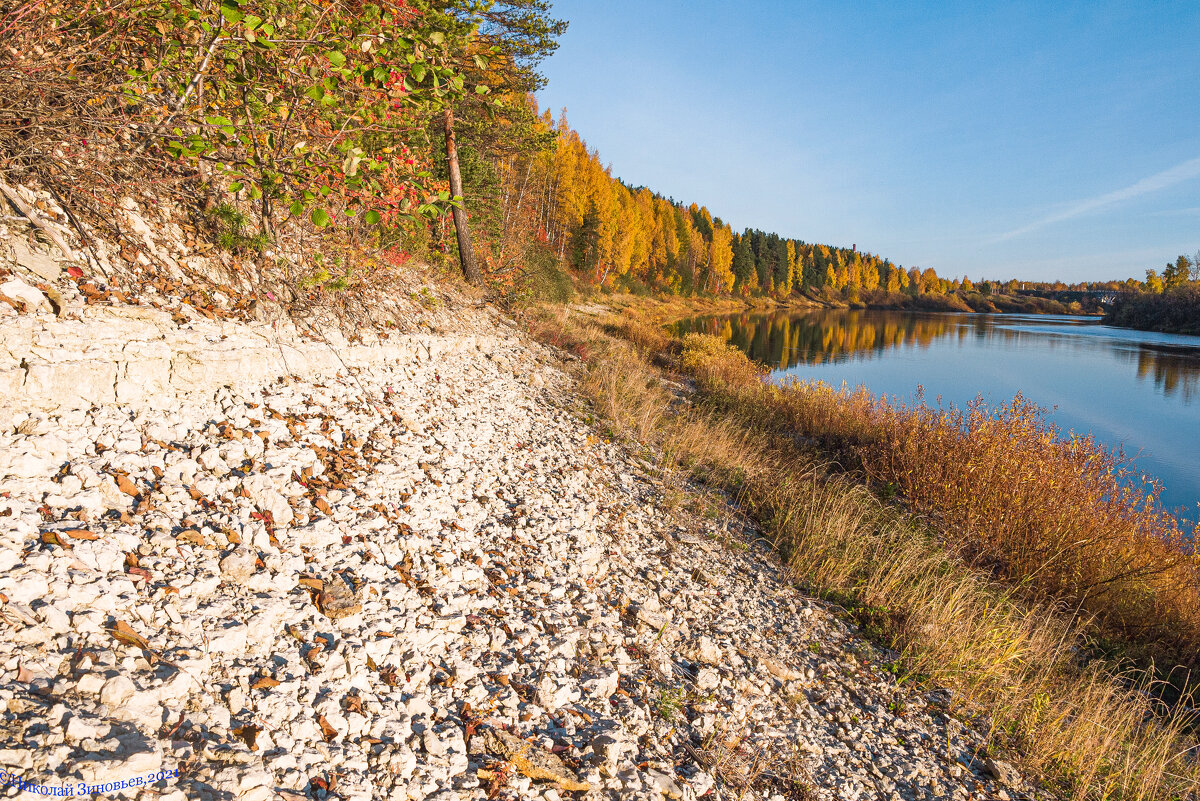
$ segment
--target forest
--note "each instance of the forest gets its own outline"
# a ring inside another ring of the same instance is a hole
[[[1161,274],[1152,269],[1146,270],[1146,279],[1139,291],[1120,296],[1105,316],[1105,323],[1131,328],[1181,334],[1200,335],[1200,251],[1191,258],[1184,254],[1166,265]]]
[[[187,205],[200,201],[205,221],[238,259],[254,264],[256,278],[285,297],[341,292],[359,285],[382,284],[411,258],[456,270],[509,300],[563,300],[577,289],[684,295],[728,295],[849,305],[969,311],[1079,311],[1045,294],[1063,290],[1155,291],[1175,273],[1148,273],[1147,280],[1074,285],[944,277],[931,267],[903,266],[881,255],[749,229],[738,232],[703,204],[682,202],[620,180],[566,118],[538,108],[534,95],[545,83],[538,64],[555,49],[567,22],[553,18],[548,0],[398,0],[374,5],[348,0],[153,0],[135,5],[67,0],[54,5],[30,4],[2,16],[8,49],[0,67],[0,181],[38,183],[71,200],[77,231],[87,240],[82,220],[103,227],[112,197],[148,186]]]

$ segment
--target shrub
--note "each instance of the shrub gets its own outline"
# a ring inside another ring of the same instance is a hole
[[[1128,294],[1120,297],[1105,316],[1104,322],[1111,325],[1147,330],[1184,334],[1200,335],[1200,283],[1192,282],[1161,294],[1153,293]]]
[[[0,56],[0,145],[5,173],[33,173],[46,183],[80,191],[82,183],[109,189],[162,174],[164,156],[174,157],[177,165],[222,178],[229,190],[255,202],[264,233],[282,220],[302,217],[318,229],[352,217],[359,224],[407,221],[440,213],[450,196],[413,157],[405,141],[419,132],[428,114],[463,93],[463,80],[453,60],[463,54],[468,30],[447,13],[433,13],[426,3],[397,0],[367,5],[348,0],[224,0],[219,4],[180,0],[113,1],[67,0],[10,6],[0,19],[6,42]]]
[[[523,269],[514,273],[513,293],[512,300],[518,305],[524,305],[541,303],[564,304],[570,302],[575,293],[574,284],[571,275],[552,251],[539,243],[532,243],[526,248]]]

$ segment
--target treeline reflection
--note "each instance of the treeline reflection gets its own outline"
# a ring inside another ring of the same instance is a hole
[[[894,348],[927,348],[941,339],[998,338],[1011,343],[1028,338],[1044,339],[1052,348],[1065,344],[1057,337],[1023,327],[1007,325],[1004,318],[988,315],[921,314],[850,310],[824,310],[804,313],[747,314],[696,318],[675,323],[673,330],[678,334],[697,332],[721,337],[773,370],[784,370],[797,365],[816,365],[876,357]],[[1153,381],[1157,389],[1167,396],[1178,394],[1190,402],[1200,391],[1200,356],[1196,351],[1141,344],[1131,348],[1128,344],[1091,337],[1080,346],[1110,348],[1120,359],[1135,363],[1138,379]]]

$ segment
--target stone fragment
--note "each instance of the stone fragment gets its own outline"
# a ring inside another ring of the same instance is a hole
[[[50,302],[42,292],[34,287],[15,277],[12,277],[0,284],[0,294],[11,299],[24,303],[27,312],[44,311],[51,311]]]
[[[245,582],[256,572],[256,565],[257,555],[245,547],[238,547],[220,560],[220,569],[223,577],[227,580],[233,582]]]
[[[323,586],[318,596],[318,605],[323,614],[333,620],[344,618],[362,612],[362,605],[359,599],[359,594],[351,580],[339,573],[332,573],[324,581]]]
[[[993,758],[988,758],[984,764],[985,771],[998,782],[1007,787],[1019,787],[1021,783],[1021,775],[1014,766],[1007,762]]]
[[[722,653],[720,648],[714,639],[708,636],[701,636],[698,641],[697,646],[697,656],[700,661],[710,665],[720,665],[722,661]]]
[[[111,709],[119,707],[131,698],[136,691],[136,687],[130,679],[121,675],[108,680],[100,690],[100,701]]]

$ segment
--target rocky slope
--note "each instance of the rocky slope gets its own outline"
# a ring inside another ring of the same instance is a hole
[[[308,340],[280,328],[103,304],[64,316],[36,300],[33,276],[11,276],[30,300],[0,317],[5,418],[0,433],[0,780],[4,793],[181,799],[759,798],[894,799],[1021,797],[1030,791],[1009,766],[985,756],[980,734],[948,713],[946,695],[896,685],[888,661],[829,608],[796,592],[762,543],[722,501],[676,488],[642,455],[602,439],[574,396],[569,360],[527,340],[498,312],[460,308],[451,315],[456,332],[399,335],[370,344]]]

